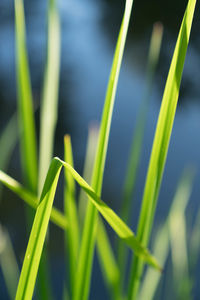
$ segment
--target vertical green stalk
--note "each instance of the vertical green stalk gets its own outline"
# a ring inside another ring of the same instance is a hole
[[[146,75],[146,85],[142,102],[138,116],[136,121],[136,125],[133,136],[129,160],[128,159],[127,170],[124,185],[123,194],[123,198],[121,210],[121,216],[124,221],[128,222],[131,210],[132,204],[132,196],[134,193],[136,181],[136,178],[139,166],[145,128],[149,103],[150,98],[154,80],[156,67],[159,59],[161,45],[163,33],[163,26],[159,23],[155,23],[153,29],[150,44],[147,66]],[[121,281],[122,287],[124,281],[127,261],[126,257],[127,251],[122,243],[119,240],[118,247],[118,259],[119,265],[121,272]]]
[[[155,73],[157,65],[159,58],[162,39],[163,33],[163,27],[161,23],[155,23],[153,29],[150,44],[147,66],[146,75],[146,84],[141,106],[136,122],[136,126],[133,137],[132,142],[129,160],[127,166],[127,170],[124,184],[123,197],[122,207],[121,211],[122,211],[121,215],[123,220],[128,221],[130,212],[131,201],[132,195],[134,192],[136,177],[140,160],[142,146],[145,128],[147,116],[149,100],[151,95]]]
[[[39,158],[39,194],[41,191],[44,183],[45,177],[53,155],[53,147],[55,130],[57,119],[58,93],[59,80],[60,62],[60,26],[58,13],[56,5],[56,0],[48,0],[48,35],[47,54],[47,58],[45,74],[44,83],[43,93],[41,106],[40,123],[40,135]]]
[[[87,143],[86,154],[84,164],[83,177],[90,185],[91,181],[92,173],[93,169],[98,140],[99,134],[99,126],[92,124],[89,128],[88,138]],[[82,230],[84,224],[84,220],[86,211],[87,203],[87,196],[83,190],[80,191],[80,192],[78,204],[79,220],[80,226],[80,230]]]
[[[79,247],[79,229],[77,209],[75,198],[75,183],[74,179],[70,173],[65,169],[65,178],[64,201],[64,205],[65,215],[68,221],[68,227],[65,232],[66,238],[66,249],[68,250],[69,264],[70,285],[71,287],[70,292],[72,293],[74,282],[75,284],[77,262]],[[64,155],[65,161],[73,167],[73,158],[71,142],[70,136],[67,134],[64,138]]]
[[[189,40],[194,11],[196,3],[196,0],[189,0],[184,16],[175,49],[166,84],[161,107],[156,130],[149,166],[146,181],[141,210],[138,227],[138,232],[137,237],[144,247],[148,245],[156,207],[159,192],[163,173],[167,155],[170,138],[174,120],[178,98],[184,63]],[[144,266],[143,262],[135,256],[132,264],[128,298],[130,300],[136,299]]]
[[[15,9],[16,31],[16,66],[17,72],[18,94],[18,101],[20,129],[20,135],[21,157],[22,164],[23,170],[23,175],[26,185],[26,187],[37,196],[38,180],[36,141],[35,124],[34,120],[33,103],[29,71],[27,50],[26,48],[25,25],[24,9],[22,0],[15,0]],[[39,274],[39,279],[38,281],[40,293],[41,298],[47,297],[49,300],[51,295],[50,291],[50,287],[48,284],[48,273],[46,270],[46,264],[45,251],[43,251],[43,258],[40,265]],[[30,216],[28,216],[28,220],[29,226],[31,222]]]
[[[34,120],[33,103],[29,70],[28,64],[28,60],[26,47],[25,26],[24,9],[22,0],[15,0],[15,12],[16,34],[16,65],[17,77],[18,99],[18,112],[19,116],[20,136],[21,160],[23,171],[23,175],[26,185],[32,192],[37,193],[37,162],[36,139],[35,124]]]
[[[132,0],[127,0],[126,2],[125,11],[120,31],[115,53],[112,67],[108,85],[104,108],[100,129],[100,133],[95,162],[93,171],[92,182],[92,187],[96,193],[100,196],[102,187],[103,176],[105,163],[110,129],[115,96],[121,64],[127,33],[130,16],[132,8]],[[78,280],[74,289],[73,300],[84,300],[88,299],[88,295],[89,291],[91,274],[92,265],[94,250],[96,233],[97,219],[97,212],[95,207],[90,203],[88,203],[85,222],[84,224],[83,235],[80,251],[77,272],[77,276]]]

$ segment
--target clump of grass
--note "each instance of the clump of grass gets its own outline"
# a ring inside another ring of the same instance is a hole
[[[150,93],[154,73],[160,47],[162,33],[153,35],[150,50],[149,66],[147,74],[147,95],[145,94],[144,106],[140,115],[136,132],[136,140],[133,144],[130,168],[127,173],[125,200],[122,205],[123,209],[121,219],[101,198],[101,192],[114,103],[133,2],[132,0],[127,0],[112,65],[98,137],[98,142],[93,138],[93,146],[88,145],[88,153],[94,145],[95,153],[91,162],[86,162],[87,177],[88,183],[76,172],[73,166],[73,152],[69,135],[64,137],[64,160],[57,158],[52,158],[55,128],[57,116],[59,72],[60,66],[60,36],[59,17],[55,1],[49,0],[48,11],[48,37],[47,60],[41,109],[41,122],[39,156],[39,169],[37,164],[38,159],[32,96],[26,47],[24,10],[22,0],[15,0],[16,40],[17,56],[16,60],[17,68],[18,92],[18,115],[20,127],[21,160],[25,187],[0,170],[0,181],[15,193],[36,211],[33,223],[29,220],[31,231],[16,292],[16,299],[32,299],[36,283],[37,274],[41,300],[53,298],[50,285],[47,279],[48,273],[46,262],[46,254],[45,241],[50,220],[63,230],[65,234],[67,262],[66,266],[70,279],[70,285],[64,284],[63,291],[63,298],[77,300],[87,300],[89,296],[94,248],[97,243],[99,259],[104,276],[105,283],[109,288],[112,299],[124,299],[132,300],[137,298],[143,272],[144,262],[154,268],[157,276],[151,278],[151,298],[154,295],[162,268],[161,264],[165,263],[169,247],[169,237],[171,235],[174,272],[176,281],[180,273],[180,265],[176,259],[177,249],[173,236],[173,226],[174,214],[179,215],[180,225],[184,218],[184,209],[188,200],[191,181],[184,181],[184,196],[185,202],[182,207],[176,199],[166,222],[170,224],[170,235],[164,224],[156,239],[155,254],[160,244],[164,245],[160,259],[160,263],[148,249],[148,244],[153,224],[155,211],[166,160],[177,104],[184,63],[187,50],[196,0],[189,0],[179,33],[166,84],[159,116],[147,175],[138,227],[137,236],[122,219],[127,223],[131,196],[134,185],[140,158],[139,153],[142,146],[142,141],[147,110],[147,97]],[[102,216],[115,232],[123,245],[128,246],[134,253],[133,264],[129,276],[130,282],[128,291],[123,289],[125,272],[119,268],[127,263],[127,253],[123,252],[119,261],[117,261],[104,225],[98,214]],[[65,172],[64,214],[53,207],[53,203],[60,174],[64,166]],[[76,202],[76,182],[87,195],[88,207],[81,196],[79,209]],[[146,278],[139,295],[144,295],[149,288],[149,284]],[[184,262],[187,270],[187,251],[185,251]],[[183,235],[182,241],[186,250],[185,239]],[[4,140],[9,133],[4,133]],[[13,148],[14,141],[9,148]],[[37,273],[41,265],[41,272]],[[45,259],[41,260],[43,254]]]

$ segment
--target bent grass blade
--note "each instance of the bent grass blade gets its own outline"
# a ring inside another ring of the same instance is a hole
[[[35,195],[25,188],[18,182],[14,179],[0,170],[0,182],[17,195],[23,200],[30,206],[36,210],[38,205],[39,201],[39,200]],[[68,224],[66,217],[59,211],[55,208],[53,206],[51,213],[51,221],[59,227],[65,230],[67,228]]]
[[[138,227],[138,231],[137,236],[142,245],[147,246],[149,239],[153,222],[156,205],[162,179],[170,138],[174,120],[178,98],[184,63],[189,40],[189,39],[196,1],[197,0],[189,0],[184,16],[177,41],[168,76],[166,84],[159,116],[151,155],[146,181]],[[141,275],[143,270],[143,262],[135,256],[131,271],[131,276],[128,295],[128,299],[132,300],[136,298],[140,282]]]
[[[47,230],[57,184],[62,166],[66,168],[84,191],[88,194],[89,198],[106,220],[118,235],[133,251],[156,269],[161,270],[161,269],[155,258],[150,254],[148,250],[141,246],[134,234],[131,230],[97,195],[94,191],[73,168],[69,164],[64,162],[57,158],[53,158],[47,175],[34,220],[27,248],[23,265],[17,290],[16,299],[31,299],[33,294],[37,273]]]

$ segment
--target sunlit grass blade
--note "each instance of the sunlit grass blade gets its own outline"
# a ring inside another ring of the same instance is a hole
[[[40,202],[37,209],[28,244],[23,264],[19,282],[16,296],[15,300],[22,299],[32,299],[36,278],[40,260],[49,222],[52,207],[55,193],[60,172],[62,165],[62,163],[54,159],[51,164],[46,178],[42,193],[40,198]]]
[[[162,266],[165,266],[170,247],[170,234],[169,229],[172,224],[172,219],[175,225],[172,229],[173,231],[172,235],[176,234],[177,244],[183,232],[185,227],[181,227],[177,233],[177,225],[180,226],[179,220],[185,217],[185,211],[189,201],[191,194],[194,177],[194,171],[190,168],[184,169],[184,171],[178,184],[167,219],[159,228],[156,234],[153,246],[153,252]],[[140,300],[148,298],[150,300],[154,299],[155,293],[161,278],[160,274],[152,269],[148,268],[144,278],[139,296]],[[177,290],[178,284],[179,280],[175,282],[175,290]],[[186,261],[183,259],[181,265],[182,263],[184,267]],[[182,258],[182,249],[179,253]],[[183,244],[183,249],[186,247]],[[182,245],[181,241],[180,246]],[[176,216],[178,217],[176,220]]]
[[[10,299],[14,299],[20,274],[16,258],[12,244],[9,234],[6,229],[1,226],[0,227],[0,265],[2,272],[6,285],[8,293],[10,297]]]
[[[163,27],[161,23],[154,23],[150,44],[147,66],[146,75],[146,84],[144,93],[143,97],[134,132],[129,159],[127,165],[127,170],[124,185],[122,206],[121,209],[121,216],[123,220],[128,221],[129,216],[131,209],[130,210],[131,205],[132,195],[133,195],[136,181],[136,176],[138,169],[140,161],[141,153],[146,122],[148,109],[148,105],[151,94],[152,89],[155,75],[156,68],[159,58],[162,39],[163,33]]]
[[[161,225],[156,234],[155,240],[153,246],[153,252],[154,254],[157,258],[160,263],[163,267],[164,268],[169,252],[169,235],[168,230],[166,222],[165,224]],[[162,275],[154,270],[150,268],[148,268],[146,272],[145,276],[142,282],[141,290],[139,294],[138,299],[142,300],[144,299],[153,300],[159,283],[162,277]]]
[[[12,191],[28,204],[30,206],[35,209],[37,209],[38,204],[39,200],[35,195],[25,188],[18,182],[11,177],[6,174],[2,171],[0,171],[0,182],[1,182],[8,188]],[[65,217],[62,213],[55,208],[52,208],[51,217],[52,223],[53,221],[56,225],[65,230],[68,225],[67,219]]]
[[[83,178],[87,181],[85,182],[91,183],[93,167],[94,165],[95,155],[98,141],[99,133],[99,128],[100,127],[95,124],[91,124],[90,128],[89,129],[86,152],[84,165],[83,176]],[[80,229],[81,231],[83,226],[87,205],[87,196],[83,190],[81,188],[78,204],[79,220],[80,225]]]
[[[108,287],[109,288],[111,297],[116,300],[121,298],[117,294],[120,277],[120,273],[114,254],[105,228],[103,223],[102,222],[101,218],[99,218],[98,223],[97,236],[96,240],[97,246],[97,251],[101,269],[104,276],[104,280]]]
[[[147,246],[151,231],[158,196],[164,168],[169,144],[173,124],[174,120],[178,97],[183,68],[188,44],[196,1],[194,0],[189,0],[185,13],[179,34],[171,64],[166,84],[161,107],[154,140],[150,161],[146,181],[142,204],[141,212],[138,227],[138,231],[137,236],[142,245]],[[135,256],[131,271],[131,276],[129,288],[128,299],[130,300],[136,299],[143,267],[143,262]]]
[[[76,190],[74,178],[72,177],[70,173],[65,170],[65,180],[64,201],[64,205],[65,215],[68,221],[68,227],[65,233],[66,237],[66,248],[68,251],[69,263],[69,267],[67,266],[70,270],[69,275],[70,273],[70,284],[71,288],[70,290],[72,294],[72,292],[76,277],[76,272],[78,255],[79,247],[79,229],[77,209],[75,195]],[[64,156],[65,162],[69,163],[73,168],[73,158],[71,140],[69,135],[65,135],[64,140]]]
[[[66,168],[77,182],[80,186],[88,195],[91,202],[97,209],[112,228],[116,233],[125,243],[129,247],[134,251],[136,255],[138,255],[143,258],[144,261],[151,265],[156,269],[161,270],[161,268],[156,259],[151,255],[147,249],[141,246],[131,229],[126,225],[108,205],[100,199],[101,198],[97,195],[92,187],[88,185],[86,181],[74,170],[72,166],[67,163],[62,161],[58,158],[54,158],[54,161],[58,160],[58,162],[63,164],[64,168]]]
[[[97,195],[101,195],[103,176],[106,157],[111,122],[114,103],[119,74],[124,50],[126,38],[130,16],[132,8],[133,0],[127,0],[125,6],[125,11],[122,22],[115,52],[113,63],[109,80],[108,85],[104,107],[100,129],[99,139],[96,156],[93,172],[91,184],[93,188]],[[87,300],[89,292],[91,273],[94,250],[96,233],[97,221],[97,212],[94,206],[89,202],[88,204],[81,245],[77,271],[77,275],[79,279],[74,290],[73,300]]]
[[[189,276],[189,265],[188,258],[189,258],[187,246],[186,223],[185,211],[191,194],[192,185],[193,173],[188,171],[183,178],[179,190],[178,190],[170,213],[169,220],[169,234],[171,246],[172,260],[173,271],[174,277],[174,286],[176,293],[176,297],[180,299],[186,298],[187,299],[192,299],[191,290],[191,280]]]
[[[149,108],[149,102],[153,86],[156,68],[159,58],[162,39],[163,33],[163,27],[161,23],[155,23],[153,27],[150,44],[147,64],[146,77],[146,84],[144,93],[141,105],[137,119],[135,128],[132,140],[130,155],[128,160],[127,169],[123,190],[122,201],[121,209],[120,210],[122,219],[127,223],[133,206],[133,197],[135,188],[137,175],[139,167],[143,141],[147,116]],[[124,281],[125,277],[125,273],[127,264],[127,255],[126,250],[123,244],[119,240],[118,247],[118,259],[119,265],[121,272],[121,285],[123,286]]]
[[[18,98],[18,110],[19,114],[18,118],[20,125],[20,133],[21,155],[21,161],[23,169],[23,176],[27,187],[33,192],[37,193],[37,162],[36,139],[35,126],[34,117],[32,95],[31,86],[28,63],[28,58],[26,46],[25,27],[23,0],[15,0],[15,13],[16,35],[16,64],[17,76]]]
[[[97,252],[104,279],[104,280],[110,291],[111,295],[116,299],[116,295],[115,292],[117,283],[118,285],[119,275],[119,269],[117,265],[115,257],[105,228],[100,218],[98,221],[97,242]],[[99,128],[95,125],[91,125],[89,129],[88,139],[86,153],[83,176],[84,180],[89,183],[91,182],[93,168],[96,150],[98,140],[99,132]],[[79,208],[80,228],[84,220],[86,207],[87,203],[87,194],[81,188],[80,195],[79,204]]]
[[[39,158],[39,192],[41,192],[47,171],[50,163],[52,159],[53,152],[53,148],[54,136],[57,119],[58,93],[59,78],[60,66],[60,25],[58,12],[56,6],[56,0],[48,0],[48,24],[47,55],[47,59],[45,73],[43,93],[41,105],[40,122],[40,135]]]
[[[138,255],[151,265],[160,271],[160,267],[155,258],[150,254],[148,250],[141,246],[134,234],[131,230],[97,195],[94,191],[74,169],[67,163],[55,157],[52,161],[47,175],[34,220],[24,260],[16,295],[16,300],[21,299],[31,299],[33,294],[37,273],[41,256],[51,212],[55,193],[59,176],[62,166],[64,166],[78,183],[85,191],[88,194],[89,198],[109,224],[124,242]]]

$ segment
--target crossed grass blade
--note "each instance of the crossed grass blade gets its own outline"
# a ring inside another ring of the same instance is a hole
[[[141,246],[134,234],[128,226],[115,214],[113,210],[106,205],[97,195],[94,191],[74,169],[68,163],[64,162],[57,158],[54,158],[51,163],[47,175],[34,220],[25,256],[19,282],[17,290],[16,299],[31,299],[33,294],[39,264],[41,257],[50,216],[57,184],[62,166],[64,166],[83,189],[88,194],[89,198],[106,220],[118,235],[133,251],[156,269],[161,270],[161,269],[155,258],[150,254],[148,250]]]

